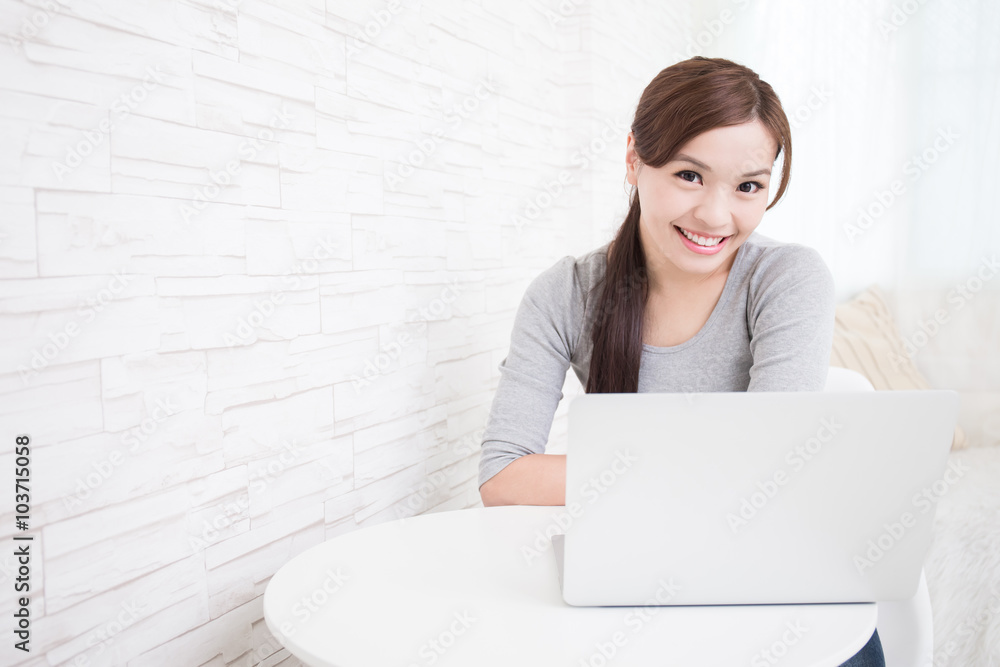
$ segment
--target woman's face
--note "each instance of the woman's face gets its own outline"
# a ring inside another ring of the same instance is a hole
[[[739,247],[758,226],[767,206],[771,171],[777,148],[775,141],[759,120],[746,124],[716,128],[700,134],[682,146],[673,160],[656,169],[640,163],[634,149],[634,136],[629,133],[626,158],[629,183],[637,186],[641,208],[640,235],[655,290],[671,285],[696,283],[716,275],[727,275]],[[692,240],[687,235],[700,237]]]

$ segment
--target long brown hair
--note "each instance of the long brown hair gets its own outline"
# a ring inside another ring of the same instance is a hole
[[[768,210],[777,203],[787,188],[791,166],[791,138],[788,120],[773,89],[749,68],[725,59],[696,56],[663,69],[646,87],[639,101],[631,127],[636,154],[643,164],[656,168],[670,161],[684,144],[703,132],[719,127],[737,125],[758,120],[770,131],[778,146],[774,161],[785,151],[780,184]],[[640,204],[637,190],[633,185],[628,213],[610,245],[606,273],[594,289],[603,288],[598,298],[592,336],[593,348],[586,393],[637,393],[642,344],[643,315],[648,294],[648,280],[646,262],[639,235]]]

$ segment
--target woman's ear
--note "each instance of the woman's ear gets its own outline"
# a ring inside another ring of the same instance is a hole
[[[634,134],[630,131],[627,137],[626,156],[626,167],[627,171],[626,178],[627,182],[631,185],[636,185],[638,168],[641,163],[635,150]]]

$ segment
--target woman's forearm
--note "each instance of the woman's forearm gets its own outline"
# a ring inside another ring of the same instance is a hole
[[[516,459],[482,485],[480,492],[485,506],[509,505],[565,505],[566,455],[528,454]]]

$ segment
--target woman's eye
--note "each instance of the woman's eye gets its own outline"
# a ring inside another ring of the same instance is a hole
[[[677,173],[677,176],[689,182],[695,182],[694,178],[695,179],[699,178],[698,174],[694,172],[685,170]],[[688,176],[694,177],[689,179]]]
[[[740,191],[748,194],[752,194],[764,188],[759,182],[745,182],[739,186]],[[756,189],[748,190],[744,189],[744,186],[754,186]]]

